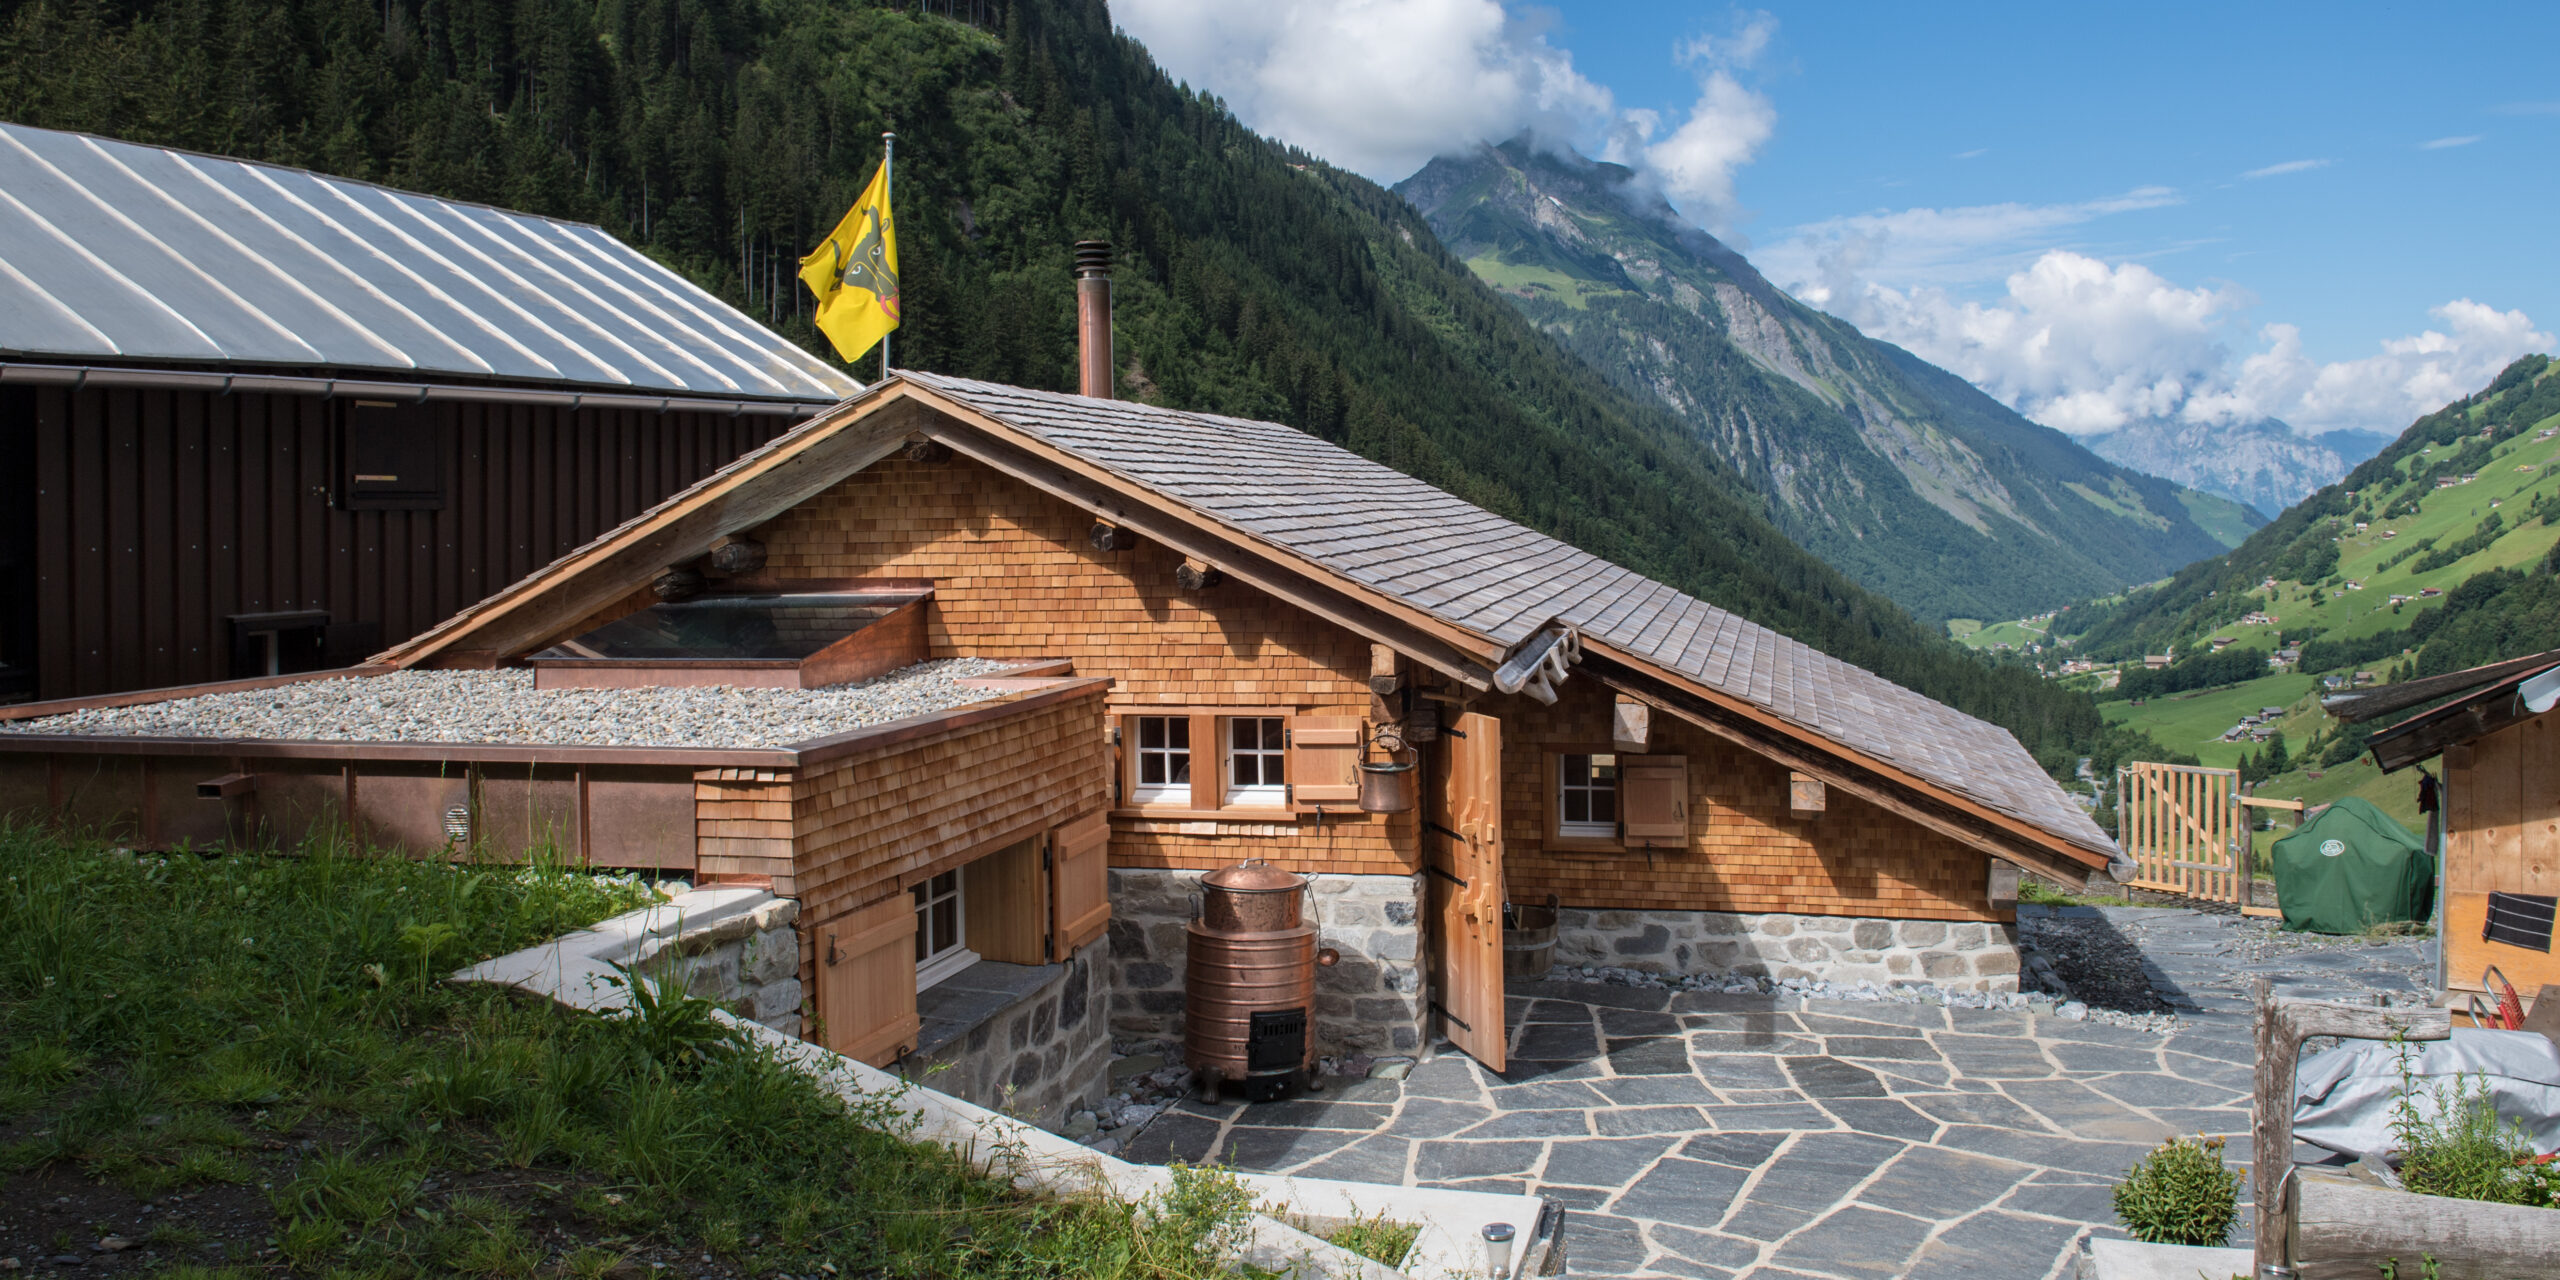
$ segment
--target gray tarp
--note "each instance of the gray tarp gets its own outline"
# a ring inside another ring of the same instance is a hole
[[[2438,1091],[2449,1092],[2456,1076],[2473,1076],[2485,1083],[2499,1115],[2522,1125],[2537,1153],[2560,1149],[2560,1046],[2537,1032],[2454,1028],[2451,1040],[2408,1045],[2422,1111],[2432,1117]],[[2352,1156],[2372,1154],[2383,1159],[2397,1154],[2392,1127],[2393,1109],[2402,1088],[2398,1047],[2382,1041],[2350,1041],[2302,1060],[2297,1073],[2294,1136],[2299,1141]]]

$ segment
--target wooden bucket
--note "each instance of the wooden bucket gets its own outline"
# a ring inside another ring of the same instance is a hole
[[[1504,908],[1503,948],[1505,977],[1539,977],[1552,967],[1558,914],[1556,896],[1550,895],[1546,905],[1506,904]]]

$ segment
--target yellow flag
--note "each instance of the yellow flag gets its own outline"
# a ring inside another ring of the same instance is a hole
[[[816,322],[845,361],[851,362],[872,348],[900,323],[895,229],[890,206],[888,167],[884,162],[858,200],[823,244],[801,260],[800,277],[817,298]]]

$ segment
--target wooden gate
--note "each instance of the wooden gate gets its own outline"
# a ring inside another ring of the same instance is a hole
[[[2251,806],[2301,810],[2300,802],[2262,800],[2242,794],[2237,770],[2135,761],[2118,772],[2118,844],[2139,868],[2130,886],[2237,905],[2249,915],[2278,915],[2278,909],[2254,904],[2255,850],[2246,813]]]
[[[1501,843],[1501,723],[1496,717],[1469,712],[1443,731],[1432,772],[1423,839],[1431,918],[1427,951],[1431,998],[1448,1040],[1495,1072],[1505,1069],[1506,1030],[1501,926],[1503,898]]]

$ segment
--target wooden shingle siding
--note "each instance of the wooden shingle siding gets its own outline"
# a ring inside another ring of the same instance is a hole
[[[1789,770],[1669,717],[1653,717],[1648,754],[1686,756],[1691,820],[1685,848],[1614,852],[1549,851],[1544,841],[1548,752],[1610,751],[1613,697],[1594,681],[1570,680],[1552,708],[1518,696],[1478,703],[1503,721],[1506,876],[1512,900],[1533,903],[1554,892],[1568,905],[1599,908],[1780,912],[1972,921],[2006,919],[1990,907],[1984,854],[1857,799],[1833,793],[1828,813],[1811,821],[1789,816]]]
[[[770,879],[776,893],[788,896],[798,889],[793,864],[793,770],[722,768],[695,772],[697,875],[705,880]]]
[[[804,770],[787,786],[794,813],[782,842],[786,857],[794,839],[801,850],[795,887],[809,919],[824,920],[899,892],[928,875],[1101,808],[1107,803],[1108,756],[1098,732],[1103,719],[1099,686],[1086,696],[1072,697],[1023,716],[972,725],[875,753],[842,757]]]
[[[927,618],[935,657],[1068,658],[1078,674],[1113,677],[1112,709],[1231,707],[1357,716],[1368,705],[1369,640],[1232,580],[1200,592],[1182,592],[1173,581],[1181,557],[1157,545],[1106,553],[1089,545],[1094,515],[964,458],[941,464],[880,462],[756,530],[769,549],[763,579],[926,579],[936,588]],[[1208,869],[1256,856],[1299,871],[1411,873],[1412,822],[1363,816],[1345,801],[1335,812],[1282,821],[1215,822],[1216,835],[1183,834],[1204,824],[1115,819],[1112,865]],[[1085,734],[1106,731],[1098,708],[1088,708]]]

